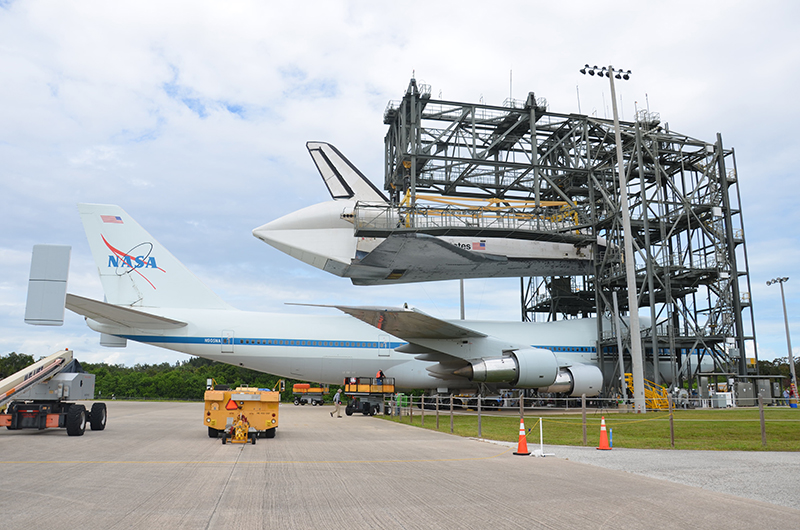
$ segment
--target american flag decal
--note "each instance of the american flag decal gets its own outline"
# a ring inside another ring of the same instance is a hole
[[[110,223],[123,224],[123,220],[120,216],[102,215],[101,214],[101,218],[104,223]]]
[[[473,242],[472,245],[472,250],[485,250],[485,240],[481,240],[480,242]]]

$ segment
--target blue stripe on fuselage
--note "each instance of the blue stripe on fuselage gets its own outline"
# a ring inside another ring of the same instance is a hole
[[[233,344],[240,346],[281,346],[323,348],[371,348],[394,349],[406,344],[405,342],[354,341],[340,340],[279,339],[273,338],[263,339],[253,338],[235,338]],[[167,336],[119,335],[120,337],[139,342],[157,344],[226,344],[228,339],[217,337],[189,337]],[[586,346],[556,346],[532,345],[531,347],[545,349],[556,352],[594,353],[597,349]]]

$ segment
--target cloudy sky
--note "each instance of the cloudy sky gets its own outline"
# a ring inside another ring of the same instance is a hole
[[[786,296],[796,353],[800,353],[800,268],[797,160],[800,154],[795,128],[800,119],[796,98],[800,65],[800,5],[793,1],[496,1],[416,1],[393,2],[318,0],[299,2],[245,1],[76,1],[0,0],[0,355],[16,350],[39,357],[69,346],[82,361],[132,364],[184,360],[183,355],[133,343],[124,349],[105,349],[79,316],[67,311],[63,328],[28,327],[23,320],[31,247],[40,243],[72,245],[69,292],[102,299],[102,292],[76,208],[77,202],[118,203],[222,297],[239,309],[286,312],[285,302],[414,305],[437,317],[458,318],[458,282],[362,288],[296,261],[251,236],[253,228],[295,210],[330,198],[304,146],[310,140],[332,142],[381,188],[383,180],[383,113],[388,101],[401,99],[411,77],[431,85],[434,98],[501,105],[508,96],[523,100],[530,90],[547,99],[550,110],[610,116],[608,84],[578,73],[584,62],[632,69],[634,78],[618,85],[624,119],[633,119],[635,106],[658,112],[671,130],[710,142],[721,132],[725,147],[735,149],[741,187],[760,359],[787,355],[779,288],[765,286],[765,280],[787,275]],[[519,320],[518,280],[467,280],[467,318]],[[290,308],[311,313],[325,310]]]

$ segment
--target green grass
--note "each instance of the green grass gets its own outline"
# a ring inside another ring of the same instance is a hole
[[[765,409],[765,417],[767,445],[763,448],[758,409],[738,409],[718,410],[675,410],[674,417],[675,449],[707,450],[788,451],[800,451],[800,412],[796,409]],[[624,448],[670,449],[669,413],[665,412],[649,412],[645,414],[606,414],[606,428],[613,431],[613,447]],[[581,414],[553,414],[548,411],[547,415],[542,415],[544,444],[583,446]],[[481,419],[481,436],[487,439],[514,442],[519,440],[519,416],[495,416],[483,415]],[[474,413],[469,415],[454,415],[454,434],[467,437],[478,437],[478,418]],[[592,411],[587,413],[587,446],[597,446],[599,442],[601,415]],[[535,411],[526,411],[525,423],[528,443],[539,444],[539,414]],[[436,430],[436,419],[433,411],[425,411],[424,427],[419,409],[414,409],[411,425]],[[450,433],[449,412],[440,411],[439,431]],[[409,424],[409,416],[391,417],[379,416],[390,421]]]

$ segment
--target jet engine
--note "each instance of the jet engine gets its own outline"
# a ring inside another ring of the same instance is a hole
[[[553,385],[556,381],[559,372],[557,359],[551,350],[531,348],[513,351],[508,355],[471,362],[470,365],[455,371],[456,375],[464,376],[474,382],[505,383],[520,388],[539,388]]]
[[[546,388],[539,388],[539,392],[556,393],[566,393],[573,397],[578,397],[585,393],[588,397],[597,396],[602,388],[603,376],[599,368],[595,366],[577,363],[559,371],[554,383]]]

